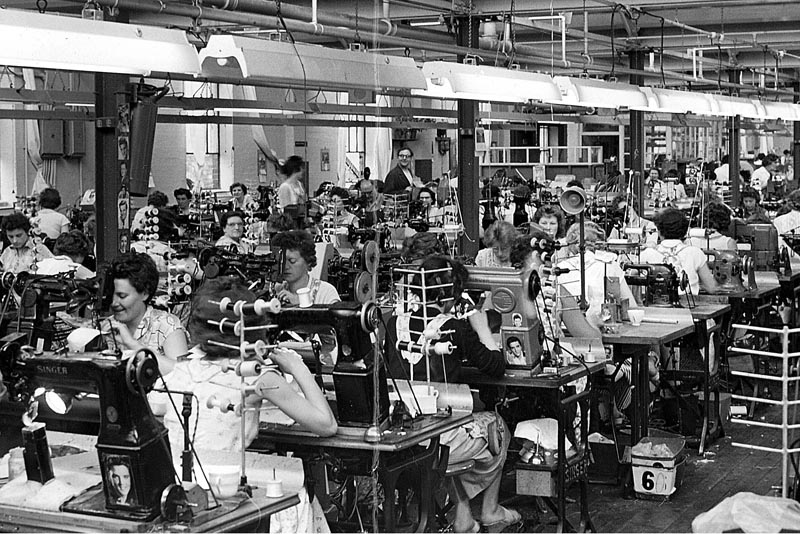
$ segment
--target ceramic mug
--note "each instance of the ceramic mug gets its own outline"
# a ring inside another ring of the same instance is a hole
[[[235,465],[211,465],[206,468],[207,474],[211,488],[216,496],[222,498],[228,498],[233,496],[238,492],[239,476],[239,466]]]

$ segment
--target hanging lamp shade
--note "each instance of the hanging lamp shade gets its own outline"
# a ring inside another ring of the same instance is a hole
[[[636,85],[605,81],[596,79],[556,76],[554,79],[562,94],[562,103],[586,107],[616,109],[623,108],[645,110],[649,107],[647,98]]]
[[[485,66],[439,61],[423,63],[422,72],[427,81],[426,90],[411,92],[416,95],[443,98],[472,100],[490,102],[524,103],[531,101],[550,103],[560,103],[561,95],[552,78],[545,74]]]
[[[686,91],[681,91],[661,88],[641,87],[642,91],[648,98],[649,106],[651,111],[665,113],[704,115],[708,116],[713,114],[712,95],[701,93]]]
[[[357,89],[380,91],[405,91],[426,88],[426,80],[412,58],[389,56],[361,51],[340,50],[321,46],[302,43],[292,43],[232,35],[213,35],[199,55],[204,77],[222,81],[250,80],[278,86],[299,86],[314,89]]]
[[[90,20],[21,10],[0,9],[0,65],[73,71],[104,72],[147,76],[152,72],[179,73],[196,75],[200,73],[200,65],[196,49],[189,42],[183,31],[143,25]]]

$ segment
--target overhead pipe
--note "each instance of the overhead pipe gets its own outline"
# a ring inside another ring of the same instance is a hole
[[[480,38],[480,49],[420,41],[397,36],[388,37],[368,31],[362,31],[341,27],[333,27],[290,19],[281,20],[277,17],[251,13],[235,12],[216,9],[204,10],[200,7],[174,3],[165,3],[142,0],[95,0],[99,5],[127,10],[166,14],[195,19],[200,18],[233,24],[280,28],[284,23],[289,30],[301,33],[353,40],[359,36],[377,40],[381,44],[426,50],[446,54],[475,55],[491,62],[497,52],[507,53],[506,47],[515,51],[515,59],[519,62],[527,65],[552,67],[552,59],[550,55],[540,51],[533,46],[516,44],[512,49],[510,44],[505,47],[495,38]],[[587,71],[609,73],[613,70],[620,74],[659,77],[660,74],[621,67],[615,67],[593,63],[580,56],[568,56],[564,68],[573,69],[580,68]],[[664,77],[696,83],[705,81],[710,84],[718,84],[711,80],[695,80],[692,76],[665,70]],[[739,89],[752,89],[748,86],[729,82],[720,82],[721,86]],[[793,91],[766,89],[767,92],[794,95]],[[227,0],[204,0],[205,4],[222,1]],[[70,2],[82,4],[84,0],[66,0]],[[254,0],[237,0],[241,2],[251,2]]]
[[[310,15],[308,9],[285,3],[280,3],[280,9],[275,1],[251,0],[203,0],[203,6],[209,6],[228,11],[275,16],[279,14],[286,20],[292,19],[299,21],[313,23],[315,12],[317,24],[328,26],[338,26],[353,29],[358,25],[372,28],[372,19],[365,19],[357,21],[355,17],[313,9]],[[381,35],[387,36],[396,36],[433,42],[454,44],[455,40],[454,36],[442,32],[420,29],[396,24],[385,15],[378,21]],[[165,5],[192,5],[185,2],[165,2]]]

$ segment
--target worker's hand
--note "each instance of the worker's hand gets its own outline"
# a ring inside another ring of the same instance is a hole
[[[299,353],[291,349],[284,347],[277,347],[269,354],[269,358],[276,364],[282,372],[296,376],[304,373],[308,374],[309,372]]]
[[[110,330],[122,350],[135,350],[141,347],[140,346],[139,342],[135,340],[127,325],[118,321],[112,317],[108,319]]]
[[[281,290],[280,288],[277,294],[277,297],[281,303],[281,304],[295,306],[299,305],[299,299],[298,295],[290,291],[287,286],[286,282],[283,282]]]

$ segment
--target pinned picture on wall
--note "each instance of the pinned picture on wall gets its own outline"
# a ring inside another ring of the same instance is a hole
[[[127,232],[120,232],[118,239],[119,247],[118,249],[120,253],[124,253],[129,252],[129,236]]]
[[[118,124],[118,132],[127,134],[130,130],[130,106],[127,104],[121,104],[117,106]]]
[[[130,197],[127,188],[123,187],[118,194],[117,209],[118,207],[118,228],[122,230],[127,230],[130,225]]]
[[[118,136],[118,161],[127,161],[129,156],[129,138],[126,136]]]
[[[331,166],[330,161],[330,150],[326,148],[322,148],[320,152],[321,171],[330,171]]]

